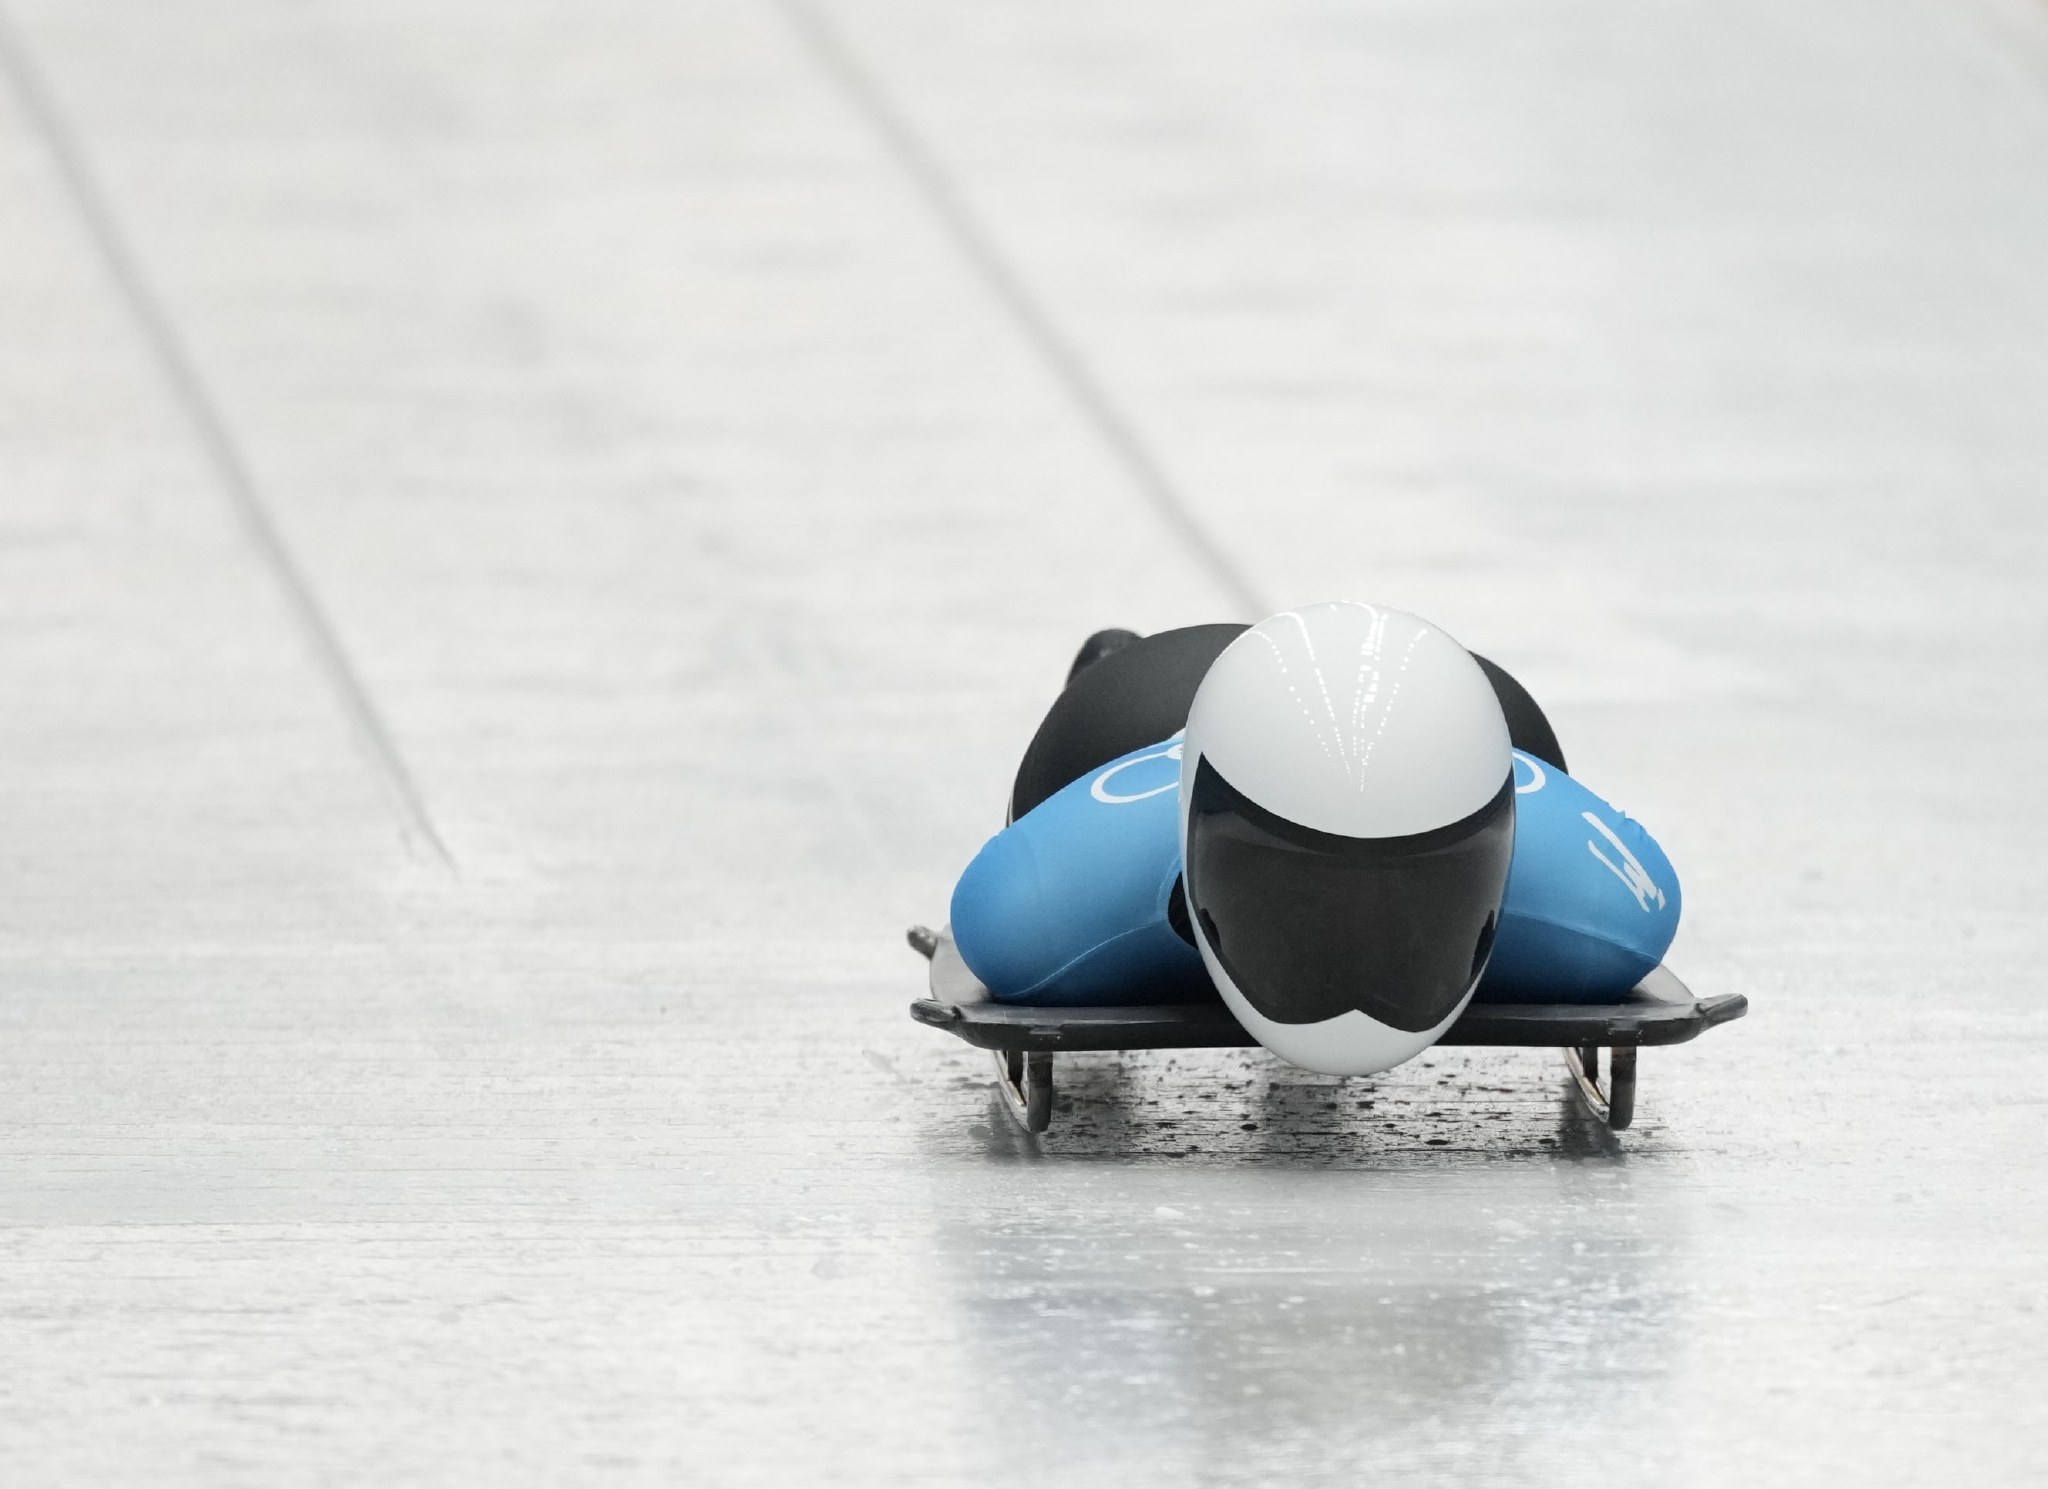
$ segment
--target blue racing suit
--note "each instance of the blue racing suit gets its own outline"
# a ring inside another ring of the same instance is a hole
[[[1030,1004],[1073,1005],[1186,1001],[1215,996],[1198,952],[1175,926],[1180,874],[1179,736],[1122,756],[1061,788],[988,842],[962,875],[951,899],[952,934],[965,963],[998,999]],[[1478,997],[1499,1000],[1596,1002],[1618,999],[1659,963],[1677,930],[1681,905],[1678,878],[1650,833],[1557,767],[1516,750],[1516,840],[1495,941]]]

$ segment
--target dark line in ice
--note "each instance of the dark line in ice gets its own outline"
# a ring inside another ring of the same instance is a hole
[[[1085,361],[998,246],[936,156],[812,0],[776,0],[783,13],[822,66],[877,133],[989,289],[1038,352],[1054,376],[1164,522],[1251,620],[1264,619],[1269,609],[1253,585],[1209,535],[1137,431],[1098,382]]]
[[[38,128],[114,284],[143,333],[261,561],[268,567],[319,669],[327,679],[371,761],[409,838],[423,842],[444,867],[454,870],[454,860],[431,819],[417,785],[304,574],[294,560],[267,509],[249,467],[170,316],[154,294],[85,155],[9,14],[0,6],[0,60],[27,115]]]

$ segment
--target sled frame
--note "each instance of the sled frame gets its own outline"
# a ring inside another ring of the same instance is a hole
[[[1026,1133],[1041,1134],[1051,1127],[1055,1090],[1053,1061],[1062,1052],[1254,1047],[1256,1043],[1218,998],[1181,1004],[1068,1007],[1029,1006],[996,1002],[962,961],[948,931],[916,926],[908,931],[908,943],[930,962],[930,995],[910,1004],[911,1018],[993,1053],[1003,1104]],[[1659,965],[1619,1001],[1598,1004],[1473,1002],[1438,1042],[1438,1046],[1559,1047],[1576,1091],[1594,1117],[1616,1132],[1630,1127],[1636,1108],[1638,1049],[1683,1043],[1747,1013],[1747,997],[1733,993],[1699,1000],[1668,968]]]

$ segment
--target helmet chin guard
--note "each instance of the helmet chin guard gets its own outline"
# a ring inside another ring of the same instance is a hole
[[[1435,1041],[1463,1009],[1490,953],[1513,847],[1515,802],[1507,727],[1486,675],[1460,645],[1413,615],[1374,606],[1334,602],[1274,616],[1232,642],[1204,677],[1190,714],[1182,765],[1182,848],[1190,926],[1211,977],[1246,1029],[1283,1059],[1330,1074],[1363,1074],[1397,1065]]]

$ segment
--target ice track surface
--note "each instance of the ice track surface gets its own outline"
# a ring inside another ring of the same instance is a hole
[[[2048,10],[2030,0],[1286,0],[1282,3],[549,3],[5,0],[0,159],[0,1472],[9,1484],[1890,1485],[2039,1483],[2048,1442],[2042,772],[2048,370]],[[1328,1082],[1241,1052],[1065,1061],[1055,1130],[1033,1144],[995,1106],[985,1057],[907,1019],[925,968],[901,943],[1000,818],[1010,770],[1081,636],[1111,623],[1149,630],[1340,594],[1412,607],[1511,668],[1544,700],[1580,774],[1652,825],[1685,875],[1687,921],[1669,960],[1699,994],[1747,993],[1749,1019],[1643,1061],[1638,1126],[1617,1141],[1578,1113],[1554,1053],[1444,1051],[1372,1081]]]

